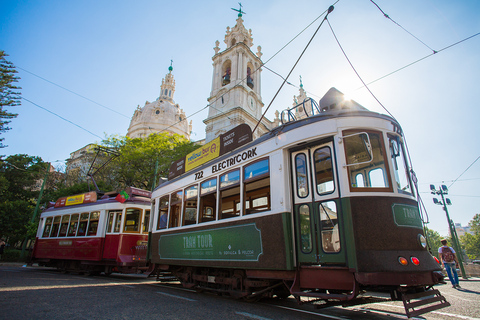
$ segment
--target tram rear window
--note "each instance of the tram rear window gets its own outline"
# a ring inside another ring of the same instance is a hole
[[[384,146],[383,137],[381,132],[351,132],[344,132],[344,142],[347,166],[349,174],[349,179],[351,191],[392,191],[388,166],[386,159],[386,151]]]

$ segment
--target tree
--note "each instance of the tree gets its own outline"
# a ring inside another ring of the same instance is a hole
[[[22,154],[8,156],[6,159],[0,158],[0,181],[3,185],[0,189],[0,236],[8,238],[10,243],[15,243],[24,239],[26,235],[32,236],[36,229],[36,222],[31,223],[31,219],[36,203],[43,177],[47,169],[47,165],[41,158]]]
[[[436,231],[431,229],[425,228],[425,237],[426,237],[431,254],[437,257],[438,259],[438,249],[441,245],[442,247],[441,240],[442,238],[440,234]]]
[[[150,190],[154,181],[158,181],[159,177],[167,177],[170,166],[173,162],[198,148],[199,146],[180,135],[164,133],[154,133],[145,138],[138,138],[132,139],[128,137],[120,137],[114,136],[107,139],[102,142],[102,146],[111,148],[117,151],[119,156],[114,158],[103,171],[109,175],[103,178],[106,183],[120,189],[130,186]]]
[[[2,50],[0,50],[0,133],[5,132],[11,129],[7,126],[11,121],[8,120],[18,116],[18,114],[8,112],[6,108],[20,105],[20,93],[19,91],[21,88],[14,85],[14,83],[18,81],[19,78],[15,76],[17,72],[13,64],[5,59],[6,56],[9,56]],[[0,138],[0,148],[7,147],[1,143],[5,138]]]
[[[476,259],[480,259],[480,214],[476,214],[473,218],[469,223],[470,229],[474,234],[467,233],[459,238],[464,246],[467,254],[469,258],[474,260]]]

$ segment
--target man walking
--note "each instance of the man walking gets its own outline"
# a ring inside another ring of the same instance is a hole
[[[438,250],[439,256],[446,271],[453,288],[460,288],[458,276],[456,269],[456,265],[459,263],[457,259],[456,254],[453,248],[448,246],[446,238],[441,240],[442,246]]]

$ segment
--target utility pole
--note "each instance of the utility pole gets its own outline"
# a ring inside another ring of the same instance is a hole
[[[453,246],[457,257],[462,275],[463,279],[467,279],[463,264],[463,251],[458,240],[458,237],[454,225],[453,220],[450,219],[449,214],[447,209],[447,205],[452,205],[452,204],[449,198],[446,198],[443,196],[448,194],[448,189],[446,185],[442,185],[437,191],[432,183],[430,187],[432,194],[441,196],[442,200],[440,202],[437,198],[433,198],[434,204],[441,205],[443,206],[443,210],[445,211],[448,223]]]

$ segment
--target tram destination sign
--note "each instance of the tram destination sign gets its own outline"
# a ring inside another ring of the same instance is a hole
[[[419,211],[417,206],[408,205],[402,204],[393,204],[392,207],[393,214],[395,223],[399,226],[410,227],[414,227],[421,228],[423,227],[422,222]]]
[[[159,255],[161,259],[182,260],[232,261],[258,261],[263,252],[261,235],[261,231],[257,228],[255,223],[198,231],[161,235],[159,241]]]
[[[252,135],[251,128],[246,124],[242,124],[225,133],[208,143],[192,152],[186,156],[174,162],[169,169],[168,179],[170,180],[203,164],[235,149],[247,143],[252,141]]]

